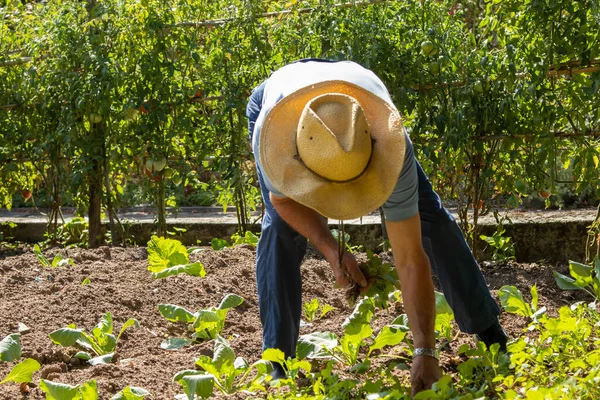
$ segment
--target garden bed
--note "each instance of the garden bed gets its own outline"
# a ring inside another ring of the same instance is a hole
[[[40,362],[42,368],[35,373],[27,395],[21,395],[18,383],[0,384],[0,399],[44,399],[44,395],[38,386],[40,378],[75,385],[95,378],[101,399],[108,399],[127,386],[142,387],[151,392],[155,399],[173,399],[175,395],[183,392],[180,385],[171,381],[179,370],[194,369],[194,360],[201,355],[212,356],[213,342],[209,341],[170,351],[161,349],[161,342],[167,337],[186,336],[185,326],[166,321],[158,312],[157,305],[163,303],[175,304],[193,311],[218,305],[225,294],[234,292],[245,299],[243,304],[229,311],[223,332],[236,354],[253,363],[261,357],[261,331],[255,281],[255,249],[248,244],[217,251],[208,248],[190,256],[191,260],[203,262],[207,273],[204,278],[182,275],[153,280],[148,269],[146,248],[104,247],[92,250],[80,249],[52,249],[45,253],[49,259],[57,252],[73,259],[76,264],[57,268],[43,268],[32,251],[23,249],[0,254],[0,339],[19,330],[19,322],[30,330],[21,334],[22,358],[33,358]],[[109,364],[91,366],[73,357],[78,349],[54,345],[47,334],[72,323],[90,332],[105,311],[113,314],[116,332],[130,317],[140,321],[140,328],[127,330],[117,345],[115,360]],[[537,284],[540,295],[540,304],[547,307],[550,315],[556,315],[558,308],[582,298],[580,292],[564,292],[557,287],[552,276],[552,266],[514,263],[484,266],[484,271],[494,295],[502,285],[514,285],[527,295],[531,286]],[[301,334],[317,331],[331,331],[341,336],[343,332],[342,323],[352,311],[343,299],[343,293],[333,288],[333,279],[328,264],[319,256],[309,253],[302,266],[304,302],[316,298],[337,308],[321,318],[302,328]],[[474,342],[470,335],[461,334],[443,349],[441,357],[442,369],[453,375],[458,362],[457,351],[461,344]],[[390,310],[379,311],[373,325],[374,332],[402,313],[401,305],[397,303]],[[510,335],[520,335],[526,324],[525,319],[504,313],[501,319]],[[0,380],[4,379],[14,363],[0,363]],[[564,265],[556,268],[566,274],[568,267]],[[81,285],[87,277],[90,284]],[[397,370],[399,376],[407,373]]]

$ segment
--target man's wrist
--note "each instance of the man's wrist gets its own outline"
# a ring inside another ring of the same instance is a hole
[[[413,359],[420,356],[426,356],[439,360],[438,355],[436,350],[432,348],[420,347],[419,348],[415,348],[413,352]]]

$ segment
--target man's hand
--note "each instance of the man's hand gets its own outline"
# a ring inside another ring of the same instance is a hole
[[[361,287],[367,287],[368,282],[359,267],[355,257],[350,253],[345,250],[340,264],[339,255],[335,252],[331,253],[327,259],[332,268],[336,282],[341,288],[347,288],[352,281],[359,285]]]
[[[421,356],[417,356],[413,361],[411,369],[411,383],[412,389],[411,396],[415,396],[420,391],[430,389],[433,383],[437,382],[442,375],[442,372],[439,366],[439,362],[434,358],[423,355]]]

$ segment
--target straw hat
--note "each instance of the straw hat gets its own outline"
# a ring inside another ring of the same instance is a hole
[[[405,134],[400,114],[394,107],[378,96],[363,88],[348,82],[332,80],[307,86],[288,95],[278,102],[267,115],[262,127],[259,140],[259,156],[263,172],[274,187],[286,196],[312,209],[329,218],[341,220],[359,218],[380,207],[390,196],[395,186],[404,163],[405,149]]]

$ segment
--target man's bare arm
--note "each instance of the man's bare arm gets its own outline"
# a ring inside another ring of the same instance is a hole
[[[332,235],[327,224],[327,219],[315,211],[288,198],[283,198],[271,195],[270,198],[273,205],[280,217],[285,221],[295,230],[310,241],[323,255],[331,265],[335,276],[336,282],[342,287],[346,287],[349,283],[344,271],[345,269],[353,280],[363,287],[367,285],[366,279],[360,270],[356,261],[349,253],[345,253],[341,266],[339,261],[338,244]]]
[[[435,349],[435,298],[433,285],[431,277],[430,264],[422,246],[420,218],[418,213],[417,215],[406,220],[394,222],[388,221],[386,225],[402,290],[403,305],[409,319],[415,347],[421,347]],[[426,356],[416,357],[411,368],[411,378],[413,395],[419,391],[430,387],[441,375],[438,360]]]

